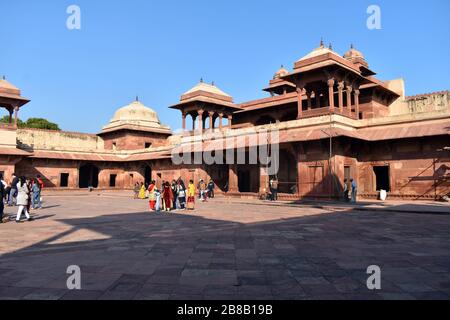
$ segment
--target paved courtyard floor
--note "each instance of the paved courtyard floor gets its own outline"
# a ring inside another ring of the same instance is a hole
[[[250,200],[243,201],[218,198],[197,205],[196,210],[157,214],[147,212],[147,201],[129,199],[121,194],[106,193],[100,194],[46,196],[45,209],[33,212],[37,220],[20,224],[12,222],[0,224],[0,299],[450,299],[450,215],[362,210],[355,208],[316,208],[309,206],[274,205]],[[371,264],[381,267],[381,290],[371,291],[366,287],[367,269]],[[78,265],[81,269],[81,290],[68,290],[66,284],[69,275],[66,271],[69,265]],[[17,208],[7,208],[6,212],[11,215]]]

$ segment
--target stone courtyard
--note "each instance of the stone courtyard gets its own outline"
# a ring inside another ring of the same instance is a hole
[[[37,220],[20,224],[12,222],[0,225],[0,299],[269,299],[450,299],[450,218],[448,206],[429,205],[430,211],[389,210],[378,207],[371,209],[349,206],[324,206],[300,205],[220,198],[213,199],[206,203],[197,203],[195,211],[182,211],[155,214],[147,211],[147,201],[130,199],[128,194],[121,192],[60,194],[45,197],[44,209],[32,212]],[[366,286],[367,268],[370,264],[381,267],[381,290],[370,291]],[[66,271],[69,265],[78,265],[81,269],[81,290],[68,290],[66,284],[69,275]],[[17,208],[7,208],[5,213],[12,215]]]

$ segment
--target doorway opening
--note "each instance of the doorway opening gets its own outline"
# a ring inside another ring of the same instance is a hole
[[[152,171],[151,167],[147,165],[146,167],[145,165],[144,173],[144,177],[145,185],[150,185],[152,178]]]
[[[110,176],[109,187],[116,187],[116,182],[117,174],[111,174]]]
[[[239,192],[250,192],[251,188],[250,174],[249,170],[242,170],[238,171],[238,184]]]
[[[389,167],[390,166],[374,166],[373,169],[375,175],[376,181],[376,189],[375,191],[381,190],[390,191]]]
[[[69,173],[61,173],[60,176],[60,187],[68,187],[69,175]]]
[[[92,164],[85,164],[80,167],[79,172],[79,188],[90,188],[88,187],[98,188],[98,182],[99,168]]]

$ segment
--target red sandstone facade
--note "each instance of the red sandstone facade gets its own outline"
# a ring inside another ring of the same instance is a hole
[[[376,198],[380,189],[387,189],[389,198],[437,199],[450,192],[449,176],[450,172],[450,95],[448,91],[405,98],[402,80],[382,81],[378,80],[361,53],[352,47],[343,57],[322,45],[296,62],[291,72],[282,67],[264,90],[270,93],[270,97],[239,104],[213,84],[200,83],[181,96],[180,102],[170,107],[181,111],[183,133],[174,135],[167,126],[161,124],[155,112],[137,101],[117,111],[110,123],[97,135],[16,128],[12,117],[28,100],[21,97],[20,91],[4,80],[0,84],[0,105],[8,110],[11,116],[11,124],[0,127],[0,170],[8,179],[13,171],[20,175],[35,176],[39,174],[44,178],[47,188],[79,189],[90,186],[103,189],[131,189],[135,182],[154,180],[158,182],[181,178],[185,180],[214,179],[219,189],[231,196],[257,196],[265,192],[269,178],[260,164],[173,165],[172,149],[178,144],[193,145],[200,134],[208,133],[222,137],[244,136],[267,128],[276,129],[279,134],[280,166],[277,176],[280,183],[281,196],[287,198],[327,198],[340,196],[344,178],[357,180],[360,197]],[[218,139],[203,138],[202,145],[217,143]]]

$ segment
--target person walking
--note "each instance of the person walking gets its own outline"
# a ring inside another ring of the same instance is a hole
[[[3,180],[3,176],[4,175],[0,174],[0,223],[3,223],[4,205],[5,189],[5,185]]]
[[[357,185],[356,181],[353,180],[355,179],[350,179],[351,185],[351,201],[354,203],[356,203],[357,193]]]
[[[178,200],[180,207],[180,209],[185,209],[186,201],[186,189],[184,183],[180,178],[178,181],[177,187],[178,199]]]
[[[14,199],[16,198],[18,190],[17,187],[18,181],[19,183],[19,178],[13,172],[11,180],[11,187],[10,191],[9,196],[8,206],[13,206],[14,204]]]
[[[32,196],[33,202],[32,200],[33,207],[31,208],[36,209],[42,209],[42,204],[40,200],[41,196],[41,190],[42,190],[38,180],[36,179],[35,179],[31,189],[32,191]]]
[[[193,180],[190,180],[188,186],[188,192],[187,205],[187,209],[190,210],[194,210],[195,204],[195,192],[196,194],[195,186]]]
[[[29,214],[27,208],[27,207],[29,203],[29,196],[30,190],[29,190],[26,182],[26,178],[22,176],[22,177],[19,178],[19,181],[16,186],[17,190],[17,205],[19,206],[16,219],[16,222],[19,223],[21,222],[21,217],[22,213],[24,213],[28,221],[32,221],[33,219]]]

